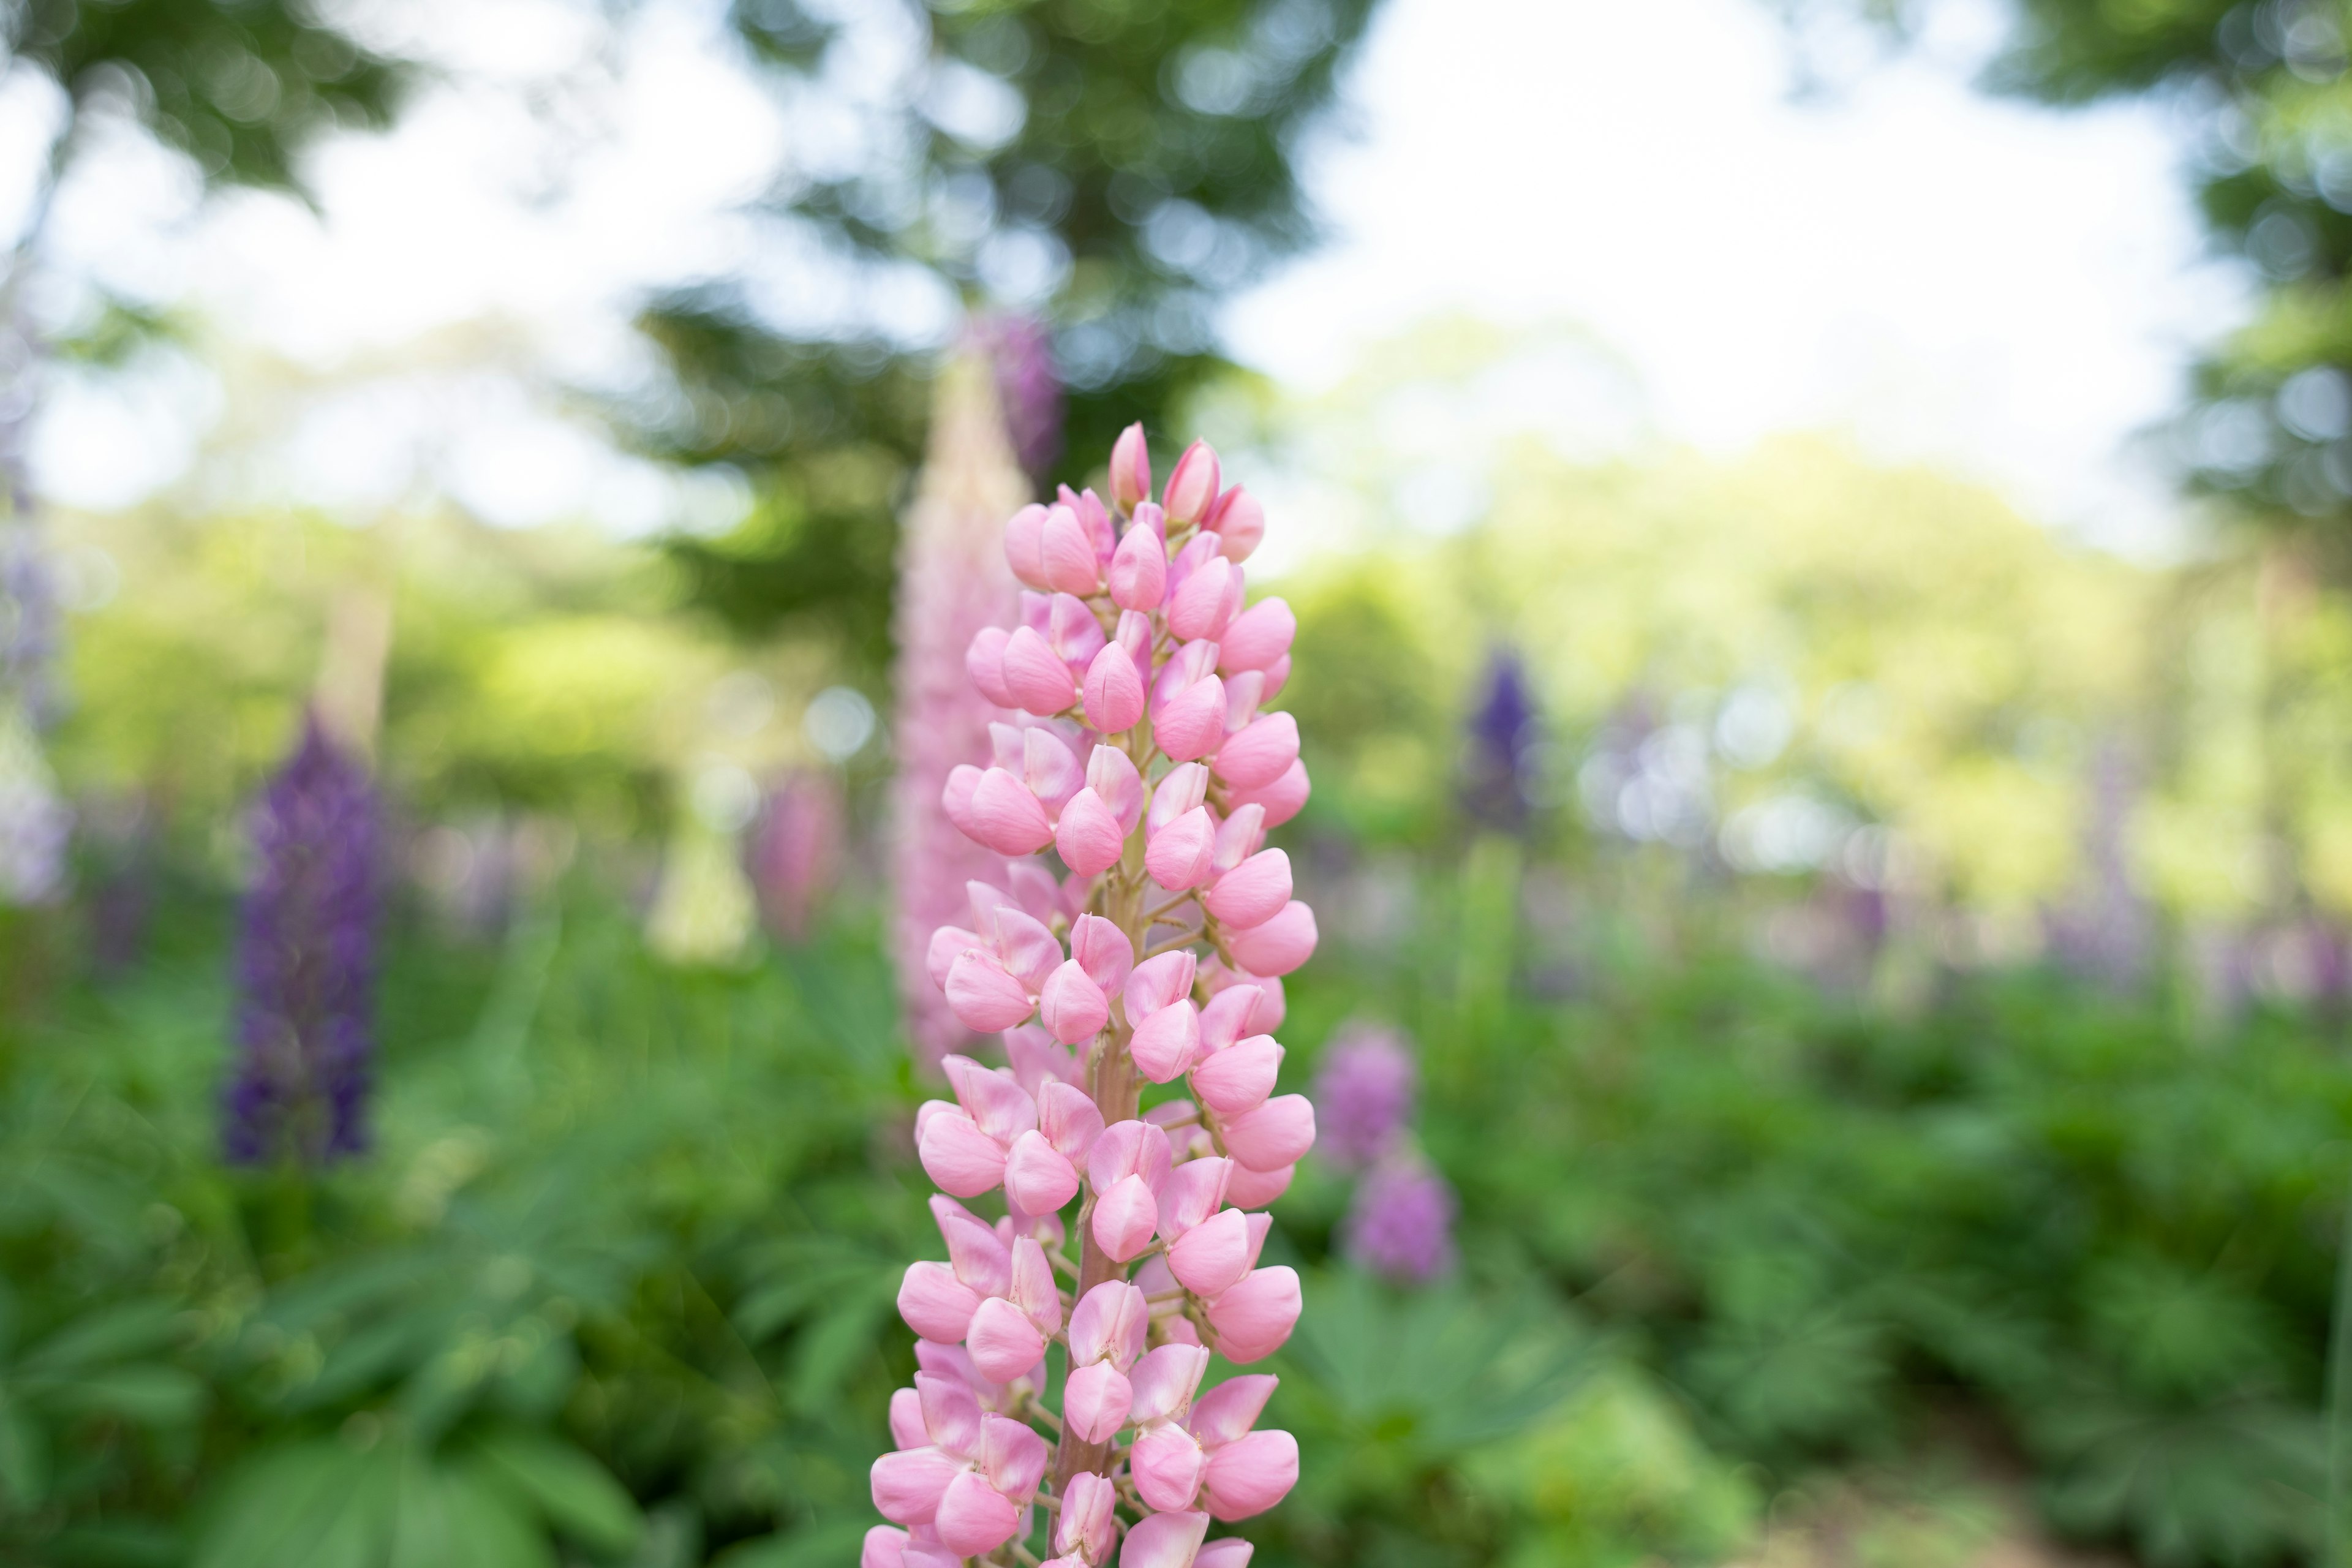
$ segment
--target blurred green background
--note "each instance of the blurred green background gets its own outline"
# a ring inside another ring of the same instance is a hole
[[[835,78],[876,8],[744,1],[711,12],[742,64],[778,95],[850,92],[866,162],[760,191],[750,204],[830,257],[988,306],[1013,237],[1059,257],[1036,297],[1056,405],[1031,477],[1087,481],[1120,423],[1209,437],[1301,541],[1252,573],[1299,612],[1292,709],[1317,794],[1283,835],[1325,940],[1290,989],[1285,1088],[1311,1089],[1327,1043],[1360,1025],[1393,1027],[1419,1058],[1416,1146],[1459,1197],[1454,1266],[1432,1281],[1381,1279],[1346,1244],[1352,1174],[1310,1159],[1268,1244],[1308,1282],[1270,1419],[1298,1433],[1307,1470],[1290,1501],[1248,1527],[1263,1565],[2253,1568],[2346,1559],[2329,1477],[2352,1463],[2352,1363],[2332,1362],[2352,1176],[2352,623],[2342,276],[2352,242],[2322,146],[2352,106],[2332,6],[2031,3],[2006,12],[1994,86],[2053,100],[2171,91],[2242,155],[2197,174],[2215,241],[2259,265],[2253,324],[2213,349],[2168,440],[2201,503],[2192,546],[2164,554],[2095,551],[1979,481],[1832,433],[1780,435],[1730,456],[1665,439],[1579,452],[1503,416],[1466,420],[1441,506],[1402,426],[1615,364],[1590,336],[1448,315],[1394,322],[1328,385],[1302,392],[1230,361],[1211,314],[1222,294],[1317,237],[1300,150],[1372,17],[1362,0],[940,5],[907,13],[931,86],[983,75],[1021,107],[1010,131]],[[13,493],[0,568],[0,1561],[30,1564],[771,1567],[850,1561],[871,1514],[865,1475],[914,1358],[891,1301],[907,1259],[940,1251],[908,1143],[919,1100],[884,940],[892,570],[946,334],[778,316],[749,263],[636,300],[644,380],[540,388],[618,454],[724,506],[690,525],[499,527],[447,493],[351,504],[240,483],[257,442],[338,375],[110,290],[45,249],[48,203],[125,134],[177,163],[200,204],[302,182],[305,145],[390,121],[444,69],[378,6],[20,3],[3,7],[11,72],[54,89],[8,288],[0,446]],[[370,710],[386,889],[369,1152],[317,1171],[225,1165],[218,1111],[232,1058],[237,897],[255,873],[246,813],[317,701]],[[113,508],[43,500],[24,437],[42,398],[160,360],[205,366],[222,408],[186,480]],[[1799,30],[1837,16],[1897,48],[1922,6],[1783,5]],[[824,852],[782,869],[762,850],[782,813],[822,811]],[[369,374],[501,357],[496,341],[384,348]],[[34,866],[60,810],[72,835],[55,873]]]

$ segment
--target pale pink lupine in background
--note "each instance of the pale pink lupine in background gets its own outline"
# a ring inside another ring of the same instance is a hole
[[[947,1258],[910,1265],[898,1297],[923,1371],[890,1408],[895,1451],[877,1461],[864,1568],[1039,1562],[1027,1543],[1042,1531],[1048,1568],[1244,1568],[1251,1545],[1208,1531],[1275,1507],[1297,1481],[1299,1452],[1289,1434],[1257,1426],[1278,1379],[1261,1373],[1213,1381],[1214,1363],[1257,1363],[1285,1343],[1302,1310],[1297,1272],[1263,1262],[1271,1204],[1316,1140],[1316,1110],[1304,1095],[1277,1095],[1284,976],[1315,951],[1315,916],[1293,893],[1288,857],[1264,838],[1302,805],[1309,787],[1290,716],[1264,710],[1286,680],[1295,618],[1278,598],[1244,608],[1244,564],[1265,529],[1263,511],[1200,443],[1182,454],[1158,495],[1139,425],[1118,438],[1106,487],[1010,511],[998,555],[1024,588],[1004,621],[968,630],[958,665],[996,721],[972,731],[932,794],[936,816],[981,848],[985,864],[946,894],[938,867],[901,868],[908,885],[935,892],[936,929],[902,928],[901,965],[924,977],[961,1036],[1000,1036],[1005,1066],[987,1065],[976,1042],[940,1059],[953,1098],[926,1103],[914,1129]],[[936,693],[902,709],[901,757],[946,755],[939,736],[913,732],[928,713],[963,714]],[[1181,1095],[1142,1109],[1144,1085],[1181,1083]],[[912,783],[902,786],[905,845],[916,845]],[[935,627],[907,626],[905,645],[936,650]]]
[[[1008,443],[990,363],[975,347],[952,360],[940,376],[925,465],[902,541],[895,629],[898,646],[892,736],[898,766],[890,800],[894,914],[901,995],[919,1059],[930,1065],[971,1037],[924,971],[921,959],[933,929],[956,919],[968,901],[967,882],[1002,877],[1001,858],[957,830],[940,810],[940,793],[952,769],[987,752],[990,723],[1014,718],[972,687],[965,668],[965,652],[975,632],[1010,618],[1017,592],[1002,548],[1003,520],[1028,498],[1029,485]]]
[[[747,868],[766,925],[779,939],[796,943],[806,940],[814,917],[832,892],[838,879],[847,823],[840,784],[830,773],[801,768],[785,774],[770,792],[748,847]]]

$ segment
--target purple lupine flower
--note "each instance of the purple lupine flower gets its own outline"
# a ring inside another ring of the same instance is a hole
[[[1528,805],[1525,775],[1531,750],[1538,737],[1538,719],[1521,663],[1514,652],[1499,648],[1492,655],[1481,698],[1469,721],[1463,791],[1464,807],[1475,822],[1502,832],[1519,833],[1526,827]]]
[[[238,1065],[225,1096],[224,1152],[233,1163],[253,1163],[289,1158],[315,1166],[365,1146],[364,1107],[373,1041],[374,940],[377,908],[377,812],[374,790],[362,763],[333,742],[311,712],[293,756],[271,781],[251,820],[259,872],[245,900],[238,959]]]
[[[814,915],[829,896],[837,879],[846,826],[840,785],[830,773],[798,769],[781,781],[771,792],[749,847],[747,868],[767,924],[782,939],[795,944],[806,939]]]
[[[1377,1026],[1360,1024],[1346,1026],[1327,1047],[1312,1095],[1320,1144],[1326,1155],[1344,1166],[1367,1166],[1393,1152],[1412,1112],[1417,1073],[1411,1055],[1396,1033]]]
[[[998,315],[982,319],[975,326],[975,334],[993,367],[996,389],[1007,432],[1022,468],[1033,476],[1042,475],[1062,453],[1064,389],[1054,366],[1050,331],[1035,317]]]
[[[1402,1282],[1423,1283],[1448,1269],[1454,1259],[1453,1226],[1457,1207],[1454,1194],[1444,1177],[1415,1157],[1402,1156],[1385,1160],[1367,1174],[1359,1186],[1342,1228],[1342,1250],[1358,1266]]]

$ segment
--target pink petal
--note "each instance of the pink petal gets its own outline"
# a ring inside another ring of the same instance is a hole
[[[1082,705],[1088,724],[1108,735],[1131,729],[1142,717],[1147,704],[1144,685],[1130,655],[1117,643],[1109,643],[1091,658],[1082,687]]]
[[[1128,1120],[1106,1128],[1089,1152],[1087,1176],[1099,1193],[1129,1174],[1139,1175],[1154,1192],[1169,1176],[1171,1160],[1169,1141],[1163,1129],[1141,1121]]]
[[[1152,715],[1154,742],[1163,753],[1178,763],[1203,757],[1217,748],[1223,739],[1223,721],[1225,700],[1223,684],[1213,673],[1182,690]]]
[[[1129,1175],[1097,1193],[1092,1220],[1094,1239],[1114,1261],[1125,1263],[1143,1252],[1150,1244],[1157,1224],[1157,1201],[1150,1188],[1140,1175]]]
[[[915,1388],[908,1387],[893,1391],[888,1409],[890,1427],[896,1447],[903,1450],[929,1446],[930,1441],[922,1416],[920,1396]]]
[[[965,653],[965,668],[975,688],[992,703],[1003,708],[1017,706],[1003,681],[1003,650],[1009,635],[1003,627],[986,626],[975,634]]]
[[[1209,1351],[1198,1345],[1171,1344],[1158,1347],[1141,1358],[1129,1376],[1135,1393],[1129,1419],[1138,1424],[1180,1420],[1185,1415],[1209,1363]]]
[[[1167,616],[1170,630],[1185,641],[1216,639],[1233,616],[1227,605],[1228,595],[1236,602],[1240,596],[1239,570],[1228,560],[1217,557],[1189,574],[1170,596]]]
[[[1290,901],[1294,883],[1286,853],[1278,847],[1259,852],[1216,879],[1202,900],[1208,910],[1229,931],[1249,931],[1269,921]]]
[[[976,1449],[982,1428],[982,1413],[975,1390],[960,1378],[919,1371],[915,1382],[923,1424],[931,1445],[945,1453],[967,1458]]]
[[[1221,672],[1262,671],[1287,653],[1296,636],[1297,616],[1281,597],[1269,597],[1245,610],[1230,623],[1219,638]]]
[[[1077,1193],[1080,1175],[1069,1158],[1054,1147],[1042,1132],[1034,1131],[1023,1133],[1012,1145],[1005,1163],[1003,1179],[1009,1199],[1026,1214],[1040,1215],[1057,1212]],[[961,1339],[961,1334],[925,1337]]]
[[[1050,815],[1057,812],[1084,785],[1083,771],[1074,752],[1049,729],[1040,727],[1029,729],[1024,735],[1023,782]]]
[[[1042,717],[1049,717],[1068,709],[1076,698],[1076,683],[1066,665],[1040,633],[1026,626],[1013,630],[1006,641],[1001,666],[1003,689],[1015,699],[1013,706]]]
[[[903,1568],[905,1547],[909,1538],[905,1531],[883,1525],[870,1527],[865,1537],[860,1558],[860,1568]]]
[[[1085,596],[1098,591],[1100,564],[1086,528],[1067,507],[1056,506],[1049,510],[1041,533],[1041,558],[1046,585],[1058,592]]]
[[[1215,827],[1205,806],[1196,806],[1157,832],[1147,843],[1144,868],[1161,888],[1174,892],[1195,887],[1206,880],[1212,868]]]
[[[1303,762],[1294,762],[1286,771],[1272,784],[1252,791],[1237,791],[1229,798],[1232,805],[1259,804],[1265,807],[1266,827],[1276,827],[1293,818],[1309,797],[1310,784]]]
[[[1063,1414],[1065,1420],[1080,1439],[1092,1443],[1105,1442],[1125,1425],[1132,1398],[1129,1379],[1109,1362],[1099,1361],[1080,1366],[1069,1373],[1066,1385]]]
[[[1122,837],[1141,820],[1144,810],[1144,794],[1140,776],[1132,760],[1116,746],[1098,745],[1089,758],[1086,783],[1118,818]]]
[[[1020,1508],[992,1487],[977,1472],[965,1470],[950,1481],[937,1504],[934,1524],[942,1545],[961,1558],[987,1553],[1013,1537],[1019,1526]]]
[[[1209,1321],[1218,1335],[1218,1350],[1230,1360],[1242,1364],[1259,1360],[1279,1348],[1288,1338],[1302,1308],[1297,1272],[1285,1265],[1255,1269],[1208,1308]]]
[[[1218,649],[1214,642],[1196,641],[1181,645],[1151,679],[1151,709],[1154,714],[1181,693],[1213,673]]]
[[[1116,1531],[1116,1486],[1105,1476],[1081,1471],[1069,1479],[1054,1539],[1056,1549],[1065,1552],[1083,1552],[1087,1557],[1098,1563],[1106,1558]]]
[[[1006,1053],[1016,1079],[1040,1102],[1040,1130],[1047,1129],[1046,1093],[1049,1087],[1066,1086],[1076,1068],[1073,1054],[1052,1041],[1039,1026],[1023,1026],[1003,1032]]]
[[[1249,929],[1228,933],[1226,947],[1235,963],[1252,973],[1278,977],[1297,969],[1313,953],[1319,940],[1312,910],[1303,902],[1293,899],[1271,918]]]
[[[1088,665],[1108,639],[1093,610],[1081,599],[1066,594],[1056,594],[1052,600],[1045,634],[1049,644],[1066,667],[1075,668]]]
[[[958,1280],[946,1264],[922,1260],[909,1265],[896,1300],[901,1317],[919,1338],[943,1342],[962,1341],[982,1298]]]
[[[1209,780],[1208,769],[1198,763],[1186,763],[1170,770],[1155,787],[1145,821],[1147,838],[1156,837],[1182,816],[1203,805]]]
[[[982,1297],[1003,1295],[1010,1287],[1012,1253],[995,1229],[948,1197],[933,1196],[929,1205],[950,1253],[950,1261],[957,1278]]]
[[[1285,1051],[1270,1036],[1257,1035],[1213,1054],[1192,1069],[1190,1083],[1202,1103],[1222,1118],[1239,1118],[1260,1108],[1273,1092]]]
[[[1214,1156],[1192,1160],[1175,1167],[1159,1190],[1159,1234],[1171,1242],[1214,1215],[1223,1199],[1233,1167],[1231,1161]]]
[[[933,932],[927,946],[925,957],[926,971],[934,986],[943,988],[955,959],[965,952],[982,948],[984,944],[975,932],[955,926],[941,926]]]
[[[945,1492],[957,1476],[970,1474],[961,1460],[933,1447],[887,1453],[876,1460],[870,1471],[871,1498],[877,1511],[898,1524],[911,1525],[931,1524]]]
[[[1024,1237],[1014,1241],[1013,1248],[1013,1274],[1009,1299],[1045,1335],[1051,1336],[1062,1328],[1061,1299],[1050,1264],[1037,1240]]]
[[[1166,543],[1152,529],[1131,526],[1118,545],[1110,564],[1108,577],[1111,598],[1123,609],[1143,613],[1158,608],[1164,595],[1167,577]]]
[[[1199,1045],[1198,1011],[1188,998],[1150,1015],[1133,1030],[1128,1048],[1138,1069],[1152,1083],[1171,1082],[1191,1067]]]
[[[1235,1206],[1245,1209],[1260,1209],[1276,1201],[1290,1186],[1296,1173],[1296,1164],[1286,1164],[1261,1173],[1238,1165],[1228,1186],[1227,1201]]]
[[[1183,1233],[1171,1247],[1168,1255],[1171,1271],[1186,1289],[1205,1299],[1220,1296],[1236,1285],[1248,1271],[1249,1233],[1246,1216],[1238,1209],[1225,1209]]]
[[[1143,426],[1139,422],[1124,428],[1115,442],[1109,464],[1109,482],[1114,504],[1122,511],[1131,513],[1148,500],[1151,486],[1150,466]]]
[[[1072,929],[1071,956],[1105,990],[1122,988],[1134,969],[1134,948],[1114,921],[1089,914],[1080,915]]]
[[[1049,1457],[1046,1444],[1035,1431],[1021,1421],[1000,1415],[983,1415],[980,1459],[982,1472],[994,1488],[1017,1502],[1025,1503],[1032,1499],[1044,1474]]]
[[[1295,1486],[1298,1478],[1298,1449],[1295,1438],[1287,1431],[1269,1430],[1250,1433],[1210,1454],[1203,1477],[1203,1500],[1213,1518],[1228,1522],[1255,1516],[1278,1504]]]
[[[1254,1554],[1254,1543],[1238,1537],[1229,1537],[1204,1543],[1193,1559],[1193,1568],[1246,1568]]]
[[[1260,714],[1238,732],[1224,739],[1218,750],[1214,771],[1234,788],[1245,791],[1267,787],[1275,784],[1298,757],[1299,742],[1296,721],[1288,712]]]
[[[1170,525],[1183,526],[1200,522],[1218,497],[1221,479],[1217,456],[1205,442],[1196,440],[1182,453],[1170,475],[1161,501]]]
[[[942,1058],[941,1067],[959,1102],[983,1132],[1003,1144],[1036,1126],[1035,1101],[1007,1074],[986,1067],[970,1058],[951,1054]]]
[[[1046,982],[1040,997],[1040,1016],[1050,1034],[1060,1043],[1075,1046],[1091,1039],[1108,1024],[1110,998],[1074,959],[1062,964]]]
[[[1212,1053],[1223,1050],[1249,1031],[1247,1026],[1250,1015],[1258,1004],[1259,993],[1254,985],[1227,984],[1214,990],[1211,1000],[1202,1007],[1201,1026],[1203,1051]]]
[[[1265,525],[1263,505],[1239,484],[1223,493],[1205,523],[1218,533],[1222,553],[1237,563],[1247,559],[1262,540]]]
[[[950,772],[942,791],[942,808],[951,824],[967,837],[978,841],[980,820],[972,804],[983,774],[981,769],[965,763],[955,766]]]
[[[1035,1325],[1013,1302],[1003,1298],[992,1298],[981,1303],[973,1316],[964,1342],[981,1373],[994,1381],[1006,1384],[1021,1376],[1042,1358],[1046,1342]]]
[[[1192,952],[1179,950],[1147,960],[1134,967],[1123,988],[1123,998],[1129,1021],[1133,1024],[1189,996],[1197,974],[1197,961]]]
[[[1095,1287],[1080,1299],[1070,1318],[1068,1340],[1072,1363],[1078,1365],[1100,1360],[1122,1368],[1132,1364],[1141,1351],[1150,1312],[1146,1293],[1139,1285],[1113,1279]]]
[[[1094,790],[1087,787],[1075,795],[1062,809],[1054,841],[1065,863],[1077,875],[1091,877],[1109,868],[1119,861],[1126,849],[1125,829]]]
[[[980,1130],[966,1115],[934,1114],[925,1124],[919,1145],[919,1158],[929,1178],[945,1192],[958,1197],[973,1197],[992,1190],[1003,1181],[1005,1149]]]
[[[1271,1098],[1261,1106],[1223,1124],[1223,1134],[1224,1151],[1242,1165],[1253,1171],[1270,1171],[1296,1162],[1312,1147],[1316,1132],[1313,1105],[1304,1095],[1291,1094]]]
[[[1157,1512],[1143,1519],[1129,1531],[1118,1560],[1118,1568],[1193,1568],[1210,1520],[1204,1512]]]
[[[1276,700],[1286,685],[1292,668],[1292,658],[1286,653],[1266,667],[1261,701],[1270,702]]]
[[[1138,1434],[1129,1455],[1130,1471],[1145,1503],[1162,1512],[1187,1509],[1195,1500],[1207,1461],[1196,1439],[1181,1427],[1169,1423],[1150,1426]]]
[[[1034,995],[1063,961],[1062,947],[1044,922],[1025,910],[1003,904],[990,912],[984,930],[1006,970]]]
[[[1041,1095],[1039,1130],[1056,1150],[1074,1162],[1087,1160],[1105,1127],[1100,1111],[1092,1098],[1082,1089],[1065,1082],[1046,1084]]]
[[[971,794],[969,826],[961,824],[969,837],[997,853],[1011,856],[1033,854],[1053,841],[1053,827],[1043,806],[1017,776],[1003,769],[992,767],[981,777]]]
[[[1259,848],[1265,835],[1263,807],[1254,805],[1237,806],[1220,826],[1215,848],[1214,865],[1221,873],[1233,870]]]
[[[1250,1432],[1280,1381],[1271,1374],[1247,1374],[1233,1377],[1198,1397],[1185,1424],[1212,1453]]]
[[[1022,507],[1006,523],[1004,541],[1005,559],[1017,580],[1034,589],[1046,586],[1041,551],[1043,531],[1047,512],[1043,505],[1032,504]]]

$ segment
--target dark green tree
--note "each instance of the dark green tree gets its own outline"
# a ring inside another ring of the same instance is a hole
[[[1214,301],[1314,236],[1295,172],[1299,134],[1330,101],[1335,70],[1364,32],[1372,0],[936,0],[902,15],[922,36],[911,91],[857,118],[868,153],[843,168],[793,167],[761,205],[801,266],[904,285],[911,267],[978,309],[1010,297],[1045,318],[1067,399],[1063,465],[1040,478],[1074,478],[1106,451],[1118,426],[1140,416],[1160,433],[1170,406],[1225,367],[1210,319]],[[799,616],[828,621],[869,666],[885,655],[896,513],[923,437],[930,356],[872,319],[788,324],[748,280],[729,280],[655,302],[643,323],[667,353],[683,396],[630,419],[647,448],[681,463],[735,463],[754,479],[755,508],[730,534],[673,545],[698,599],[749,633]],[[825,102],[851,31],[784,0],[735,0],[734,26],[796,103]]]

